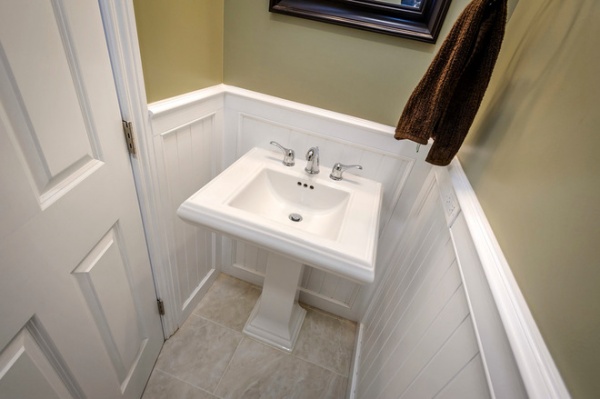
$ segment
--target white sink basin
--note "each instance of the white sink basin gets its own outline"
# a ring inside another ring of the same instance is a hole
[[[250,212],[276,222],[283,223],[291,228],[299,229],[331,240],[337,239],[346,211],[350,194],[346,191],[335,189],[315,182],[303,183],[298,177],[272,169],[263,169],[229,202],[230,206]],[[303,218],[299,221],[290,220],[290,214],[296,214]]]
[[[183,203],[176,213],[185,220],[213,229],[280,254],[291,259],[364,283],[373,282],[382,191],[381,183],[346,173],[343,181],[334,181],[329,178],[330,169],[321,165],[321,174],[309,175],[303,170],[306,163],[298,158],[294,167],[287,167],[282,164],[280,153],[255,147]],[[290,215],[297,219],[300,215],[301,221],[291,220]]]

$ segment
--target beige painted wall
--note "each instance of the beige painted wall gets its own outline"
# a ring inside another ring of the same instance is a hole
[[[575,3],[556,0],[529,0],[520,2],[507,27],[507,36],[484,104],[459,156],[549,348],[574,398],[600,398],[600,163],[600,3],[596,0],[581,0]]]
[[[134,0],[134,4],[147,97],[148,103],[218,84],[223,82],[223,22],[224,0]]]
[[[268,12],[268,0],[225,0],[225,50],[224,75],[225,83],[299,102],[347,114],[390,125],[395,125],[405,103],[431,61],[442,39],[435,45],[313,21]],[[439,37],[444,38],[453,22],[468,2],[467,0],[453,0]]]

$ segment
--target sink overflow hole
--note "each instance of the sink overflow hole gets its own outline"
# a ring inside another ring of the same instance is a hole
[[[296,213],[292,213],[289,215],[289,219],[294,222],[299,222],[303,219],[301,215]]]

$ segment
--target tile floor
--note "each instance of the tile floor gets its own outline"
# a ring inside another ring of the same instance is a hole
[[[307,314],[295,348],[291,354],[274,348],[247,337],[241,331],[260,293],[260,288],[225,274],[221,274],[192,314],[175,335],[165,342],[142,399],[190,399],[307,398],[311,399],[324,398],[336,399],[345,397],[356,332],[356,323],[346,320],[307,306]]]

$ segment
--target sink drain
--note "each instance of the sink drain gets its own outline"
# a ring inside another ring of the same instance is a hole
[[[294,222],[299,222],[303,219],[301,215],[297,213],[292,213],[289,215],[289,219]]]

